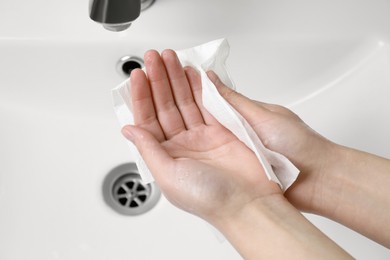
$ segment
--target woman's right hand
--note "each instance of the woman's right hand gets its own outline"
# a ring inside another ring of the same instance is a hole
[[[253,101],[225,86],[213,72],[208,72],[209,77],[217,87],[221,95],[244,117],[253,128],[266,147],[285,156],[301,171],[296,181],[284,194],[291,204],[300,210],[317,214],[331,219],[345,225],[385,246],[390,248],[390,228],[388,224],[390,220],[390,191],[387,186],[390,182],[390,160],[374,155],[335,144],[318,134],[309,127],[295,114],[285,107]]]
[[[308,212],[314,211],[315,206],[313,200],[321,187],[320,183],[326,178],[327,168],[334,156],[334,152],[338,146],[318,134],[303,122],[298,116],[288,109],[282,106],[264,103],[252,100],[236,92],[224,84],[213,71],[209,71],[208,76],[217,88],[220,94],[245,118],[255,131],[265,146],[269,149],[284,155],[300,170],[300,174],[296,182],[286,191],[285,195],[293,205],[301,210]]]

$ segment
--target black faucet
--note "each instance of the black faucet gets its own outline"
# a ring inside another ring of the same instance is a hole
[[[105,29],[112,31],[116,31],[116,32],[125,30],[130,27],[132,22],[139,17],[141,10],[143,10],[150,6],[155,0],[90,0],[90,6],[89,4],[90,14],[90,18],[95,21],[102,24]]]

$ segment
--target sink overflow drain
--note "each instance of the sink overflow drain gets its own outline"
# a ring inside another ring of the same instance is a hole
[[[142,59],[138,57],[134,56],[124,56],[118,61],[117,65],[117,69],[118,73],[126,77],[126,78],[129,77],[133,69],[142,68],[144,67],[144,63]]]
[[[111,171],[106,177],[103,184],[103,197],[107,204],[113,209],[120,214],[133,216],[142,214],[153,208],[157,203],[161,195],[159,190],[155,183],[145,184],[142,180],[134,163],[129,163],[118,166]]]

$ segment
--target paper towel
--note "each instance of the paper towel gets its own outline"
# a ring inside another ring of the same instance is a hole
[[[234,85],[228,73],[225,63],[229,54],[229,45],[226,39],[220,39],[196,47],[176,52],[182,65],[195,67],[201,73],[202,89],[202,101],[204,106],[218,121],[235,135],[253,151],[256,155],[264,169],[266,174],[269,179],[279,184],[284,192],[296,179],[299,173],[298,169],[284,156],[268,149],[264,146],[249,123],[221,96],[214,85],[207,76],[206,71],[213,70],[227,86],[234,88]],[[112,90],[115,111],[121,126],[130,125],[134,124],[134,119],[132,114],[132,110],[130,90],[130,81],[128,79]],[[130,141],[129,143],[132,153],[135,158],[138,169],[143,181],[147,183],[154,180],[147,166],[134,145]]]

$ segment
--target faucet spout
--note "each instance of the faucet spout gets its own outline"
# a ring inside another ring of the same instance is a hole
[[[141,10],[141,4],[142,0],[90,0],[89,4],[90,14],[90,18],[96,22],[101,23],[105,29],[116,32],[125,30],[130,27],[131,23],[139,17]]]

